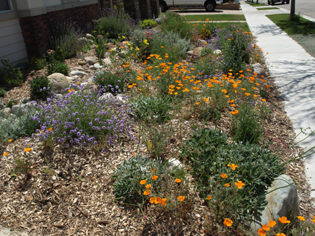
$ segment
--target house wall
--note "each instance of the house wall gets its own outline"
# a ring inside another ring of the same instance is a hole
[[[19,62],[26,62],[28,61],[27,57],[27,53],[21,28],[19,22],[18,18],[14,18],[8,20],[0,21],[0,59],[8,59],[12,64],[16,64]],[[2,64],[0,61],[0,66],[1,68]]]

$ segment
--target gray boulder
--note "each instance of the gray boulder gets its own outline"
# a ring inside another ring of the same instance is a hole
[[[28,112],[32,107],[33,106],[34,106],[31,102],[27,102],[29,103],[17,105],[13,105],[12,108],[11,113],[15,115],[21,114],[22,115]]]
[[[77,70],[73,70],[75,71],[71,71],[70,74],[73,76],[77,76],[81,78],[82,77],[85,75],[85,72]]]
[[[205,45],[206,44],[208,43],[204,40],[199,39],[197,42],[197,46],[201,47]]]
[[[25,104],[29,102],[31,100],[30,97],[25,97],[27,98],[23,98],[21,101],[21,104]]]
[[[283,174],[276,178],[273,182],[271,186],[267,189],[267,193],[266,198],[267,204],[264,209],[259,216],[255,216],[255,222],[251,224],[252,231],[256,235],[258,235],[257,230],[262,227],[262,225],[269,223],[269,220],[274,220],[278,223],[272,228],[277,231],[282,230],[285,226],[285,224],[280,223],[278,219],[284,216],[292,222],[296,219],[296,216],[300,215],[299,209],[300,205],[299,199],[297,193],[297,189],[294,183],[291,178],[287,175]]]
[[[70,82],[68,80],[66,76],[60,73],[55,73],[48,76],[49,82],[50,83],[52,84],[52,90],[57,91],[61,91],[69,87],[70,86]]]
[[[252,65],[253,69],[253,71],[255,74],[256,72],[259,77],[261,75],[266,76],[266,72],[264,71],[263,67],[260,63],[256,63]]]
[[[97,57],[86,57],[84,58],[87,63],[91,65],[95,65],[93,64],[97,63]]]
[[[205,48],[201,47],[196,47],[193,51],[193,56],[201,56],[202,50]]]

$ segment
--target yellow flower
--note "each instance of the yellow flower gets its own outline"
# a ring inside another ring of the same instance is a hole
[[[246,185],[241,181],[239,181],[234,184],[240,189],[244,186]]]
[[[234,164],[229,165],[231,164],[226,165],[231,168],[233,170],[235,170],[238,166]]]
[[[8,154],[8,152],[3,153],[4,156],[7,156]]]
[[[147,181],[145,180],[141,180],[140,183],[142,185],[146,184]]]
[[[25,148],[24,151],[27,152],[32,151],[32,148]]]
[[[181,202],[184,201],[185,197],[184,196],[180,196],[176,199]]]
[[[8,142],[12,142],[13,140],[14,139],[9,139]]]
[[[211,200],[211,196],[210,195],[205,199],[207,200]]]
[[[223,224],[228,227],[231,227],[233,223],[233,221],[231,219],[227,218],[225,219]]]
[[[154,180],[155,180],[159,177],[157,175],[153,175],[152,178]]]
[[[122,36],[123,39],[125,39],[125,36]]]
[[[98,45],[96,45],[96,48],[98,48]]]
[[[181,179],[176,178],[175,181],[176,183],[180,183],[181,181]]]
[[[301,221],[305,221],[305,218],[302,216],[297,216],[297,218]]]
[[[226,182],[225,187],[230,187],[230,185],[231,184],[227,183]]]
[[[287,221],[287,217],[283,216],[284,217],[280,217],[279,220],[280,222],[284,224],[289,223],[291,222],[288,220]]]
[[[112,52],[115,50],[113,49],[109,50]]]
[[[227,178],[229,176],[224,173],[222,175],[221,173],[221,178]]]

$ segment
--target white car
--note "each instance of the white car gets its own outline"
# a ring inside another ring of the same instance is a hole
[[[206,11],[214,11],[215,7],[216,9],[217,2],[219,3],[220,1],[220,4],[222,0],[218,1],[214,0],[159,0],[160,5],[161,7],[161,11],[164,12],[170,7],[189,6],[199,6],[204,7]]]
[[[270,5],[274,5],[274,3],[281,2],[283,5],[284,3],[289,4],[290,2],[290,0],[268,0],[268,4]]]

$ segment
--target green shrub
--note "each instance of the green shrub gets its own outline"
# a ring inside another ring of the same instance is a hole
[[[244,65],[245,63],[249,63],[250,53],[249,55],[248,49],[250,45],[251,39],[250,41],[250,36],[245,33],[241,30],[240,29],[232,28],[234,29],[228,37],[224,44],[222,52],[224,60],[223,69],[223,70],[226,74],[229,70],[232,70],[232,73],[235,74],[239,72],[240,70],[244,70]]]
[[[93,40],[96,46],[95,49],[96,53],[98,58],[101,59],[101,58],[105,56],[104,55],[107,49],[105,45],[105,41],[106,42],[103,36],[101,35],[99,35],[95,37],[94,36]]]
[[[223,222],[225,218],[232,218],[236,225],[242,223],[239,221],[249,222],[252,218],[255,212],[262,209],[265,203],[264,196],[266,188],[270,186],[273,180],[277,177],[282,174],[285,169],[283,164],[279,164],[279,156],[272,154],[269,150],[262,148],[255,144],[243,143],[226,143],[227,136],[219,131],[203,129],[204,130],[197,130],[182,148],[182,158],[187,159],[192,168],[192,174],[196,181],[197,185],[202,197],[206,198],[211,195],[211,201],[207,201],[212,213],[215,213],[215,222]],[[245,185],[239,188],[234,184],[241,180]]]
[[[17,86],[21,86],[23,82],[23,76],[21,71],[20,68],[16,68],[11,65],[9,61],[9,60],[4,59],[0,59],[0,61],[3,66],[3,68],[0,68],[0,76],[1,80],[0,81],[1,85],[9,86],[12,87]]]
[[[256,143],[260,140],[259,139],[263,132],[261,128],[259,115],[255,113],[255,104],[251,104],[250,102],[242,102],[239,109],[239,113],[238,115],[234,115],[232,123],[233,140],[237,142],[243,142]]]
[[[193,39],[194,35],[195,35],[195,31],[192,25],[191,24],[187,24],[185,18],[181,16],[176,13],[172,12],[166,12],[166,16],[163,20],[161,25],[161,29],[164,31],[173,31],[179,34],[180,34],[181,38],[184,38]]]
[[[139,22],[139,26],[142,28],[146,29],[149,28],[153,28],[157,26],[157,22],[152,19],[146,19],[144,20]]]
[[[115,72],[115,73],[104,71],[100,71],[102,72],[96,73],[95,80],[95,84],[103,86],[106,90],[114,95],[124,92],[124,86],[125,80],[127,76],[124,72]]]
[[[170,118],[169,112],[171,109],[171,104],[169,99],[164,99],[159,97],[155,98],[151,96],[145,97],[141,96],[143,97],[138,98],[133,104],[135,111],[136,118],[140,121],[143,121],[147,123],[162,123],[166,122],[171,119]]]
[[[39,114],[39,110],[37,110],[34,108],[35,109],[31,109],[26,113],[22,115],[10,115],[8,118],[7,116],[4,112],[0,112],[0,143],[5,142],[6,142],[10,139],[16,139],[20,137],[27,136],[29,137],[36,132],[34,131],[40,127],[39,122],[35,120],[33,120],[33,116]]]
[[[0,97],[4,97],[6,93],[6,90],[4,88],[0,88]]]
[[[46,65],[47,64],[46,59],[47,58],[38,58],[32,57],[30,61],[30,67],[31,65],[32,69],[37,70],[43,69]]]
[[[142,194],[145,189],[145,185],[152,184],[153,195],[165,196],[168,200],[169,205],[171,194],[166,195],[175,189],[176,182],[173,180],[176,178],[180,178],[184,182],[185,177],[185,173],[183,169],[178,167],[169,168],[168,162],[163,163],[161,159],[151,159],[147,157],[137,156],[135,158],[126,160],[119,166],[113,176],[114,180],[114,189],[115,197],[119,200],[123,200],[123,202],[132,203],[143,203],[149,197]],[[185,189],[177,189],[177,196],[186,195],[183,191]],[[146,179],[146,184],[142,186],[139,182]],[[152,175],[159,176],[156,180],[151,179]]]
[[[95,36],[100,35],[108,36],[108,37],[113,39],[117,39],[123,36],[127,38],[130,34],[130,29],[131,29],[133,25],[133,21],[129,15],[125,13],[123,6],[122,4],[119,8],[116,7],[102,11],[101,15],[103,16],[98,20],[96,21],[94,26],[95,30],[94,34]]]
[[[17,104],[19,102],[15,100],[12,100],[8,102],[6,106],[7,107],[12,108],[12,106]]]
[[[34,100],[41,99],[45,101],[49,95],[50,91],[51,91],[50,87],[49,80],[47,77],[43,76],[38,77],[34,76],[32,77],[28,77],[28,81],[30,85],[31,88],[30,93],[31,99]]]
[[[56,58],[59,62],[64,60],[64,58],[69,58],[75,56],[82,46],[83,45],[79,43],[79,38],[80,38],[82,34],[80,29],[79,28],[76,24],[76,23],[70,20],[67,20],[63,22],[55,22],[54,21],[55,25],[51,27],[51,31],[52,35],[50,39],[50,48],[57,52]]]
[[[66,75],[70,72],[70,70],[67,64],[60,62],[56,62],[58,61],[51,63],[48,64],[47,71],[49,75],[55,73],[60,73]]]
[[[179,33],[173,32],[166,32],[146,30],[134,30],[131,39],[132,45],[136,48],[137,46],[140,50],[138,52],[138,57],[141,59],[145,59],[151,54],[156,54],[161,56],[165,61],[169,61],[173,63],[177,63],[182,59],[186,57],[186,52],[192,49],[192,46],[190,44],[190,40],[181,37]]]

